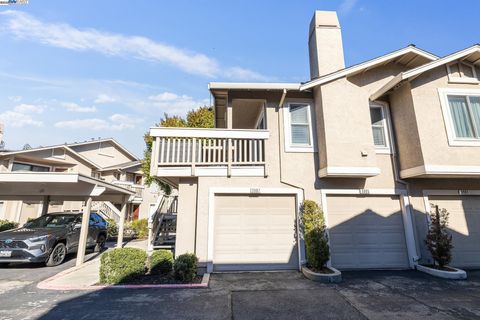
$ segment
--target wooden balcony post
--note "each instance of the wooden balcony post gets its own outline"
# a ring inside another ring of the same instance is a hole
[[[192,150],[191,155],[192,153],[191,166],[191,176],[195,176],[195,172],[196,156],[196,151],[197,145],[196,143],[197,141],[195,137],[192,140]]]
[[[231,177],[232,161],[232,140],[230,137],[227,142],[227,176],[230,177]]]

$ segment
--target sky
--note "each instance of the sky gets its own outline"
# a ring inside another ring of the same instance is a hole
[[[184,116],[187,111],[212,102],[207,85],[213,81],[251,82],[303,82],[309,80],[308,52],[308,26],[314,10],[334,10],[338,12],[342,31],[346,66],[355,64],[413,44],[436,55],[443,56],[480,42],[478,24],[479,0],[450,1],[412,0],[394,1],[367,0],[310,1],[252,0],[233,1],[181,0],[169,1],[123,0],[81,1],[29,0],[27,5],[0,6],[0,121],[5,127],[4,141],[7,149],[20,149],[27,143],[33,147],[113,137],[140,158],[144,149],[143,134],[166,114]]]

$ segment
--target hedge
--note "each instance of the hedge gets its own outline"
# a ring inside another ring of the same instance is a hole
[[[0,232],[8,230],[17,228],[19,225],[19,223],[7,220],[0,220]]]
[[[153,252],[150,258],[150,274],[167,274],[171,272],[173,267],[174,260],[172,252],[168,250],[158,250]]]
[[[196,276],[197,270],[198,259],[195,254],[186,253],[179,256],[175,259],[174,266],[174,275],[177,280],[184,282],[192,282]]]
[[[307,261],[308,266],[317,270],[324,268],[330,257],[330,253],[323,212],[316,202],[311,200],[305,200],[301,207],[304,237],[305,241]]]
[[[127,281],[141,275],[145,274],[147,255],[144,250],[136,248],[118,248],[111,251],[108,251],[103,254],[101,258],[100,273],[100,282],[103,284],[119,284]]]

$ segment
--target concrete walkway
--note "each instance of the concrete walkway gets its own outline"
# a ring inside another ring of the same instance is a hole
[[[91,286],[99,283],[99,274],[101,254],[80,266],[76,266],[61,272],[39,283],[37,287],[41,289],[70,290],[94,290],[98,289]],[[147,249],[147,240],[132,240],[134,241],[125,242],[123,247],[128,247],[137,248],[145,250]],[[107,249],[104,253],[111,250],[115,247],[114,243],[107,243]]]

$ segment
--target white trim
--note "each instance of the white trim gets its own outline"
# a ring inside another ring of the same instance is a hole
[[[412,217],[413,217],[411,205],[408,198],[408,194],[407,190],[401,189],[320,189],[321,194],[322,208],[324,213],[327,232],[329,235],[330,224],[329,226],[328,214],[327,195],[351,195],[374,196],[385,196],[394,195],[399,196],[399,200],[402,213],[403,226],[404,228],[406,245],[410,268],[414,268],[419,258],[417,250]],[[331,261],[329,260],[327,265],[331,267]],[[329,238],[329,247],[330,245],[330,235]]]
[[[71,147],[92,144],[96,143],[100,143],[100,145],[104,142],[110,142],[112,143],[125,153],[135,160],[140,160],[136,156],[129,151],[114,139],[112,138],[106,138],[104,139],[94,140],[76,143],[66,144],[66,146]]]
[[[209,90],[223,90],[234,89],[257,90],[281,90],[285,89],[290,90],[300,90],[301,83],[253,83],[219,82],[210,82],[208,85]]]
[[[480,176],[480,166],[458,166],[436,165],[423,165],[399,171],[401,178],[407,178],[420,176],[424,175],[451,176],[464,176],[468,177],[473,176]]]
[[[236,129],[223,129],[217,128],[213,129],[195,128],[181,128],[159,127],[151,127],[150,130],[150,135],[154,137],[178,137],[201,138],[227,138],[250,139],[269,139],[269,131],[267,130]]]
[[[384,102],[375,101],[371,101],[369,105],[370,108],[379,108],[381,111],[383,119],[382,119],[384,135],[386,144],[386,146],[378,146],[374,144],[376,154],[392,154],[392,142],[391,140],[393,136],[391,130],[390,115],[388,103]],[[372,136],[373,134],[373,127],[372,129]]]
[[[449,106],[448,99],[448,95],[456,95],[469,97],[470,96],[476,96],[480,97],[480,89],[467,89],[445,88],[438,88],[438,92],[440,97],[441,107],[448,139],[449,146],[480,146],[480,138],[457,138],[455,135],[455,130]]]
[[[449,83],[460,83],[473,84],[477,84],[480,82],[478,79],[475,66],[472,64],[465,61],[464,61],[458,60],[460,61],[454,61],[447,64],[446,65]],[[473,77],[462,76],[462,72],[461,68],[465,67],[463,66],[467,66],[471,69]],[[456,64],[458,65],[460,77],[456,77],[452,75],[451,66],[455,64]]]
[[[215,195],[220,193],[223,194],[250,194],[253,188],[255,190],[255,194],[260,195],[285,194],[291,194],[296,196],[296,220],[297,226],[296,231],[298,255],[298,264],[299,262],[298,270],[301,271],[301,266],[305,263],[305,259],[302,256],[302,248],[305,244],[301,241],[299,229],[300,223],[300,207],[303,200],[303,192],[301,189],[291,188],[286,188],[240,187],[229,188],[227,187],[212,187],[209,189],[208,208],[208,217],[207,240],[207,273],[213,272],[213,263],[214,241],[215,211],[214,213],[215,205]]]
[[[381,172],[380,168],[376,167],[336,167],[328,166],[319,170],[319,177],[370,177],[375,176],[380,174]]]
[[[186,167],[170,167],[158,166],[154,176],[163,177],[188,177],[192,176],[192,170],[190,166]],[[231,171],[231,176],[256,177],[265,177],[265,165],[260,166],[232,166]],[[224,166],[216,166],[206,167],[196,166],[195,171],[195,176],[198,177],[204,176],[205,177],[228,177],[228,169],[226,165]]]
[[[317,144],[315,139],[313,122],[312,109],[312,101],[304,99],[298,99],[296,100],[288,100],[282,107],[283,113],[284,135],[284,142],[285,152],[296,152],[307,153],[316,152],[316,146]],[[307,107],[307,112],[308,118],[310,145],[298,145],[292,143],[291,130],[291,126],[290,107],[293,105],[302,105]]]
[[[433,61],[440,59],[434,55],[417,48],[413,46],[409,46],[387,54],[345,69],[340,70],[335,72],[318,78],[305,83],[300,87],[300,91],[306,90],[319,85],[335,80],[339,78],[351,75],[366,69],[386,62],[390,60],[409,53],[414,53],[420,56],[424,57]]]

